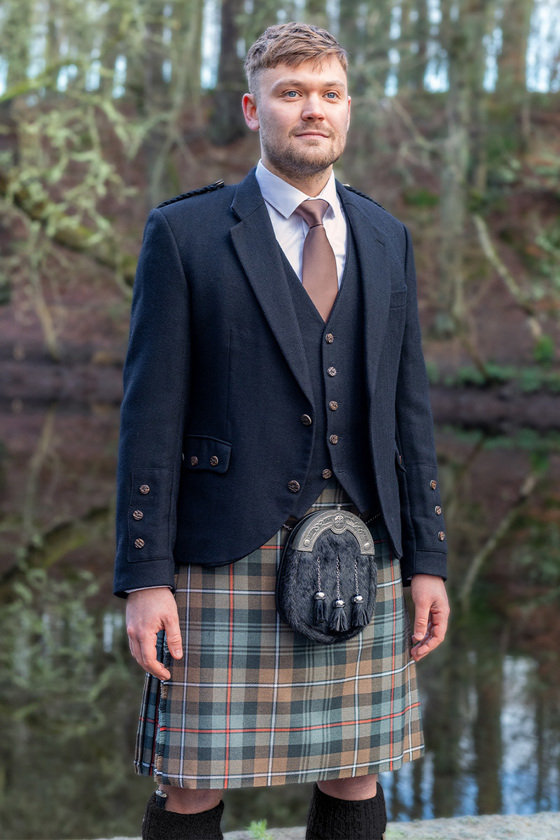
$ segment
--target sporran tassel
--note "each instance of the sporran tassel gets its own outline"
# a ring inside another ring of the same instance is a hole
[[[369,622],[363,597],[360,595],[355,595],[352,599],[353,604],[352,609],[352,627],[363,627],[368,626]]]
[[[345,632],[349,628],[348,619],[345,609],[345,602],[342,598],[340,580],[340,557],[337,557],[336,577],[337,591],[337,598],[334,603],[334,607],[329,625],[329,628],[332,632],[337,633]]]
[[[354,571],[355,593],[352,599],[352,627],[364,627],[368,625],[369,621],[363,597],[359,592],[358,567],[358,558],[356,558],[354,564]]]
[[[334,607],[329,625],[330,630],[335,633],[341,633],[349,629],[348,618],[345,609],[345,602],[341,599],[337,599],[334,603]]]
[[[314,596],[314,624],[319,625],[325,622],[326,618],[325,613],[325,593],[321,591],[317,591]]]

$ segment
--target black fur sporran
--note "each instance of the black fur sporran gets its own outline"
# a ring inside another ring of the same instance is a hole
[[[360,633],[373,617],[377,586],[377,568],[374,558],[374,543],[368,528],[363,521],[351,513],[337,508],[310,514],[298,523],[290,534],[284,548],[277,577],[276,592],[276,605],[281,618],[296,631],[316,642],[328,644],[346,641]]]

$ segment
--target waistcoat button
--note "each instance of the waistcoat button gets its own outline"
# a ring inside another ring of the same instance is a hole
[[[325,340],[327,344],[332,344],[334,340],[334,337],[332,333],[327,333],[325,337]]]
[[[338,435],[334,434],[331,434],[329,438],[330,443],[334,445],[338,443],[339,437],[338,439]]]
[[[329,402],[329,406],[330,410],[335,411],[338,409],[338,403],[334,400]]]
[[[337,371],[335,367],[332,366],[327,369],[327,371],[328,375],[332,377],[336,376],[337,372]]]

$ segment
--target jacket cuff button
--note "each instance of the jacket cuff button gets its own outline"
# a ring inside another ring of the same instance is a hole
[[[210,457],[210,465],[213,466],[217,466],[219,462],[219,460],[217,456],[214,455]]]
[[[139,538],[134,541],[135,548],[140,549],[144,547],[145,546],[145,542],[143,539]]]
[[[135,510],[132,515],[133,519],[137,521],[138,521],[142,520],[144,515],[142,511],[138,510]]]
[[[442,507],[438,505],[436,506],[435,507],[435,512],[438,516],[442,514]]]
[[[139,488],[139,492],[143,495],[147,495],[150,491],[150,487],[146,484],[142,484]]]
[[[437,488],[437,481],[433,479],[430,482],[430,487],[433,491],[434,490]]]
[[[198,457],[193,455],[193,456],[190,457],[190,465],[194,467],[198,465],[199,460]]]
[[[445,532],[441,531],[438,534],[438,539],[441,541],[445,540]]]

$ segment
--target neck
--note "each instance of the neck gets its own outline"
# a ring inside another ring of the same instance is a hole
[[[262,161],[265,167],[271,172],[302,192],[311,197],[315,197],[319,195],[327,183],[332,173],[332,165],[326,169],[314,174],[310,175],[289,171],[282,170],[272,164],[263,157]]]

